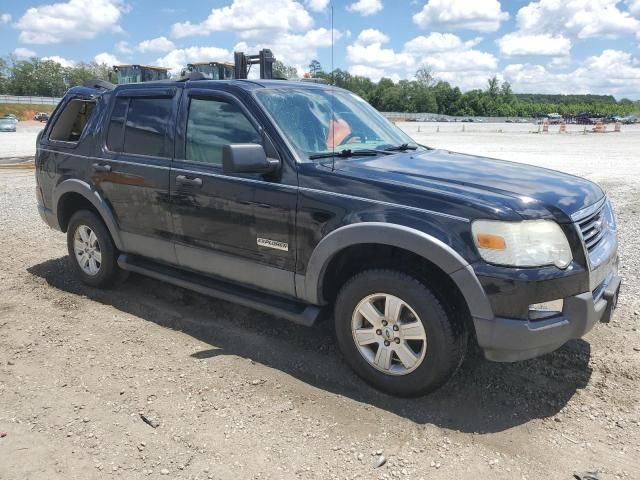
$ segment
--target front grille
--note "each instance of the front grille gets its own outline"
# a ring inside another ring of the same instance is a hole
[[[585,245],[588,251],[590,252],[596,248],[603,239],[607,231],[608,225],[607,219],[603,216],[603,208],[600,208],[598,211],[582,219],[577,222],[580,231]]]

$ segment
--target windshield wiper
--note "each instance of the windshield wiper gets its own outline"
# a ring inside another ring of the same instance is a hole
[[[390,152],[399,151],[415,150],[419,147],[405,143],[397,146],[392,146],[384,149],[384,151]]]
[[[390,153],[383,150],[367,149],[360,149],[356,150],[344,149],[339,151],[333,152],[328,152],[315,154],[308,157],[312,160],[319,159],[337,157],[342,158],[346,158],[358,156],[375,156],[381,154],[388,154]]]

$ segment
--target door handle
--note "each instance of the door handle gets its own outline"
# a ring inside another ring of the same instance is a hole
[[[202,185],[202,179],[200,178],[191,178],[184,175],[178,175],[176,178],[176,183],[181,185],[197,187],[201,187]]]
[[[98,172],[110,172],[111,170],[111,166],[106,164],[94,163],[93,165],[93,169]]]

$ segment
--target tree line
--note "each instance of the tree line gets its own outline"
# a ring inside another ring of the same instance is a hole
[[[616,100],[612,95],[567,95],[515,94],[509,82],[500,82],[496,76],[489,78],[485,88],[462,92],[459,87],[435,78],[428,68],[423,67],[417,71],[414,80],[401,80],[394,83],[391,79],[383,78],[376,83],[365,77],[353,75],[340,69],[329,72],[317,71],[315,76],[358,94],[380,111],[418,113],[422,112],[458,116],[536,117],[556,113],[566,116],[575,116],[584,112],[589,112],[594,115],[615,116],[627,116],[640,113],[640,101],[633,101],[626,99]]]
[[[388,78],[382,78],[377,83],[366,77],[354,75],[340,68],[326,73],[316,59],[309,66],[310,75],[349,90],[361,96],[380,111],[417,113],[424,112],[444,115],[471,116],[531,117],[557,112],[565,116],[573,116],[583,112],[589,112],[595,115],[622,116],[640,113],[640,102],[626,99],[617,100],[611,95],[569,95],[515,94],[508,82],[500,82],[495,76],[488,79],[486,88],[463,92],[448,82],[437,79],[427,67],[420,68],[415,75],[415,79],[395,82]],[[106,65],[93,62],[77,64],[67,68],[54,61],[35,58],[19,60],[12,56],[0,60],[0,94],[62,97],[68,88],[92,79],[113,81],[113,70]],[[297,70],[279,61],[274,66],[274,73],[286,78],[298,78]]]
[[[60,97],[71,87],[93,79],[112,80],[112,69],[106,65],[94,62],[88,63],[79,63],[71,67],[65,67],[55,61],[36,58],[25,60],[18,60],[10,56],[8,59],[0,58],[0,94],[13,95]]]

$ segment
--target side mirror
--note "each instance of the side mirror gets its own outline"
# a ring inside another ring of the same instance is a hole
[[[231,144],[229,145],[224,145],[222,155],[223,171],[225,174],[236,173],[260,173],[264,174],[274,172],[279,166],[281,161],[268,158],[263,146],[258,144]]]

